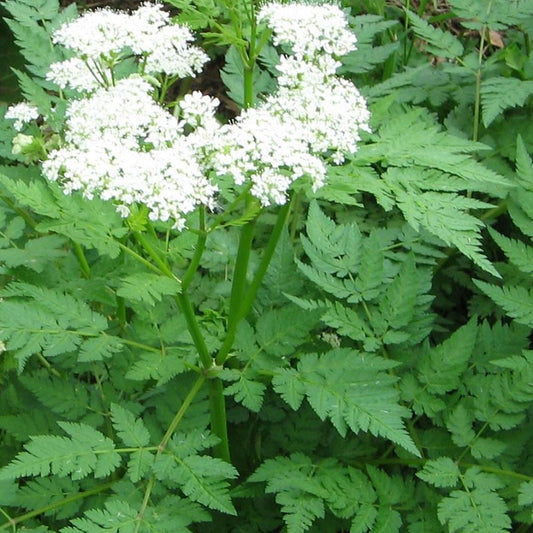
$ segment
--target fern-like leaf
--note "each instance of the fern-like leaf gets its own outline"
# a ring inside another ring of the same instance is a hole
[[[121,283],[117,291],[118,295],[124,298],[135,301],[143,301],[150,306],[161,300],[164,295],[175,295],[180,292],[181,288],[180,283],[173,279],[164,277],[154,274],[144,272],[132,274],[121,280]]]
[[[308,530],[316,519],[324,517],[327,507],[336,517],[349,518],[355,515],[354,521],[360,525],[358,530],[355,525],[352,531],[366,532],[373,524],[377,513],[371,509],[376,498],[373,488],[364,474],[360,471],[339,463],[334,459],[323,459],[316,462],[302,453],[294,453],[287,457],[279,456],[265,461],[248,480],[252,482],[266,482],[266,492],[275,494],[276,501],[280,506],[288,532],[300,533]]]
[[[478,288],[504,310],[506,314],[520,323],[528,326],[533,327],[533,290],[522,286],[498,286],[479,280],[472,280]]]
[[[423,469],[416,474],[419,478],[437,487],[452,487],[456,486],[459,479],[460,473],[458,466],[453,460],[448,457],[440,457],[436,459],[427,461]]]
[[[347,72],[359,74],[373,70],[377,66],[383,64],[386,60],[398,47],[398,42],[389,43],[381,45],[376,45],[375,40],[377,35],[389,29],[398,23],[392,20],[385,20],[380,16],[369,14],[365,14],[353,18],[351,22],[354,32],[358,40],[357,45],[357,49],[346,55],[343,59],[343,65],[339,72]]]
[[[77,518],[71,521],[74,526],[61,529],[60,533],[100,533],[104,531],[119,533],[128,533],[134,531],[138,523],[138,511],[125,501],[115,499],[105,503],[105,509],[92,509],[85,512],[85,518]]]
[[[529,97],[533,94],[533,81],[529,80],[521,80],[516,78],[496,77],[491,77],[481,83],[481,100],[483,115],[483,124],[487,128],[501,113],[507,109],[524,105]]]
[[[19,362],[19,370],[23,369],[27,360],[31,355],[42,352],[47,358],[79,349],[82,360],[100,360],[120,350],[122,346],[120,339],[106,336],[107,322],[106,318],[92,310],[87,303],[61,292],[23,283],[12,283],[1,294],[6,299],[0,307],[0,323],[3,327],[0,331],[0,338],[6,342],[8,348],[15,351],[15,356]],[[105,337],[103,342],[99,340],[100,335]]]
[[[469,323],[455,331],[451,336],[442,343],[431,350],[423,358],[420,365],[420,374],[419,379],[424,384],[426,389],[433,394],[442,395],[458,387],[460,383],[460,375],[466,370],[476,342],[477,332],[477,326],[474,318]]]
[[[490,204],[473,199],[452,194],[448,194],[429,191],[417,194],[398,190],[398,206],[411,226],[416,229],[423,227],[436,236],[442,239],[447,245],[456,247],[462,253],[483,269],[497,277],[501,276],[482,252],[480,229],[484,225],[481,221],[467,212],[468,209],[477,209],[491,207]]]
[[[229,493],[229,484],[227,480],[237,477],[237,471],[233,466],[220,459],[195,454],[189,455],[181,454],[179,449],[174,450],[172,445],[169,451],[154,462],[153,471],[157,478],[179,488],[192,500],[213,509],[229,514],[235,515],[236,511],[231,501]]]
[[[425,41],[424,48],[426,51],[438,57],[453,58],[460,57],[463,52],[463,47],[460,41],[450,33],[433,26],[412,11],[405,10],[409,23],[417,36]]]
[[[98,431],[87,425],[68,422],[58,422],[59,425],[70,437],[49,435],[32,437],[30,442],[24,446],[26,451],[21,452],[6,466],[0,470],[0,479],[14,479],[26,476],[47,476],[51,474],[61,477],[70,476],[72,480],[82,479],[92,473],[96,477],[106,477],[120,465],[120,456],[115,450],[114,443]]]
[[[489,228],[489,233],[502,250],[510,262],[522,272],[526,274],[533,274],[533,248],[522,241],[505,237],[492,228]]]
[[[451,492],[449,496],[443,499],[438,506],[438,517],[442,524],[447,526],[451,533],[464,532],[505,533],[511,529],[511,521],[507,513],[507,506],[503,500],[496,491],[501,485],[495,476],[480,473],[478,469],[472,467],[464,476],[463,481],[466,490],[456,490]]]
[[[408,416],[408,410],[398,404],[399,393],[394,386],[396,379],[384,372],[396,364],[376,356],[364,355],[348,349],[337,349],[322,355],[308,354],[301,357],[296,370],[276,372],[273,381],[274,389],[285,399],[289,400],[291,406],[299,406],[305,396],[313,409],[322,420],[329,418],[341,435],[345,435],[348,427],[355,432],[364,431],[389,439],[415,455],[420,454],[403,426],[402,417]]]

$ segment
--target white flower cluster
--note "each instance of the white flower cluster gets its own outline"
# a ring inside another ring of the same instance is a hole
[[[297,59],[312,62],[332,56],[343,56],[355,48],[356,36],[348,29],[345,15],[337,5],[331,4],[314,5],[297,2],[285,4],[273,2],[263,6],[258,14],[258,21],[265,21],[273,31],[274,35],[273,41],[275,45],[283,44],[289,46],[292,54]]]
[[[284,203],[292,183],[303,176],[309,179],[314,191],[325,183],[327,161],[341,163],[346,153],[354,153],[362,131],[369,131],[369,113],[364,99],[352,83],[337,76],[338,57],[354,47],[355,39],[340,8],[332,5],[287,4],[269,3],[259,10],[258,19],[272,26],[275,42],[290,45],[290,55],[281,56],[277,91],[243,112],[232,122],[221,125],[214,116],[220,101],[196,91],[185,96],[178,104],[173,115],[154,101],[151,86],[137,75],[98,87],[91,69],[101,61],[118,61],[125,48],[143,57],[147,71],[188,75],[200,68],[206,56],[190,44],[192,36],[188,29],[168,23],[168,16],[159,5],[146,4],[132,14],[116,13],[106,9],[90,13],[62,27],[54,34],[54,40],[70,49],[79,56],[51,66],[49,77],[61,85],[91,91],[80,99],[71,101],[66,114],[64,145],[50,153],[43,165],[45,177],[61,183],[67,194],[78,189],[88,198],[96,196],[113,201],[122,215],[127,217],[132,206],[139,203],[147,206],[152,220],[173,220],[177,229],[183,228],[186,215],[199,205],[214,206],[217,192],[216,178],[231,178],[237,187],[244,186],[265,206]],[[79,64],[87,65],[83,74]]]
[[[142,59],[144,73],[161,73],[182,78],[194,75],[200,71],[208,56],[199,48],[190,44],[193,40],[193,35],[187,27],[170,23],[170,17],[160,4],[152,4],[146,3],[131,14],[124,12],[115,12],[107,8],[94,11],[89,11],[77,19],[62,26],[54,33],[52,39],[55,44],[60,44],[74,53],[75,57],[51,65],[47,78],[62,88],[71,87],[80,91],[91,91],[100,86],[110,84],[109,71],[125,54],[132,53]]]
[[[4,116],[7,119],[15,120],[14,124],[13,126],[15,130],[20,132],[23,128],[25,124],[37,119],[39,116],[39,112],[37,107],[27,102],[23,102],[9,106]]]
[[[278,90],[255,108],[245,110],[235,122],[221,128],[221,135],[214,149],[213,165],[219,175],[231,174],[237,184],[243,183],[248,176],[252,184],[251,192],[265,206],[284,203],[287,192],[293,181],[303,176],[309,176],[314,191],[324,184],[326,173],[325,160],[329,159],[338,164],[344,160],[344,153],[356,151],[361,131],[369,131],[368,123],[370,116],[364,99],[352,83],[336,76],[335,71],[340,64],[334,56],[344,54],[355,47],[356,38],[347,28],[347,21],[342,11],[336,6],[329,4],[322,5],[269,3],[260,9],[258,19],[266,22],[273,30],[275,43],[286,43],[291,45],[292,56],[282,56],[279,65]]]
[[[75,190],[81,190],[88,199],[98,194],[102,199],[115,201],[123,217],[129,215],[129,206],[138,203],[144,204],[149,208],[151,220],[174,220],[176,229],[182,229],[185,215],[201,204],[211,206],[216,189],[207,179],[197,160],[194,149],[183,134],[182,127],[178,120],[157,104],[150,95],[151,86],[138,76],[118,81],[115,87],[98,89],[90,97],[72,102],[67,112],[65,128],[65,146],[50,153],[49,157],[43,164],[43,173],[49,180],[61,182],[67,194]]]

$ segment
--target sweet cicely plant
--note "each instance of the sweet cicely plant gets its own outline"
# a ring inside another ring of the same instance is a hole
[[[480,93],[485,87],[516,86],[526,95],[530,82],[516,78],[485,83],[499,63],[483,64],[489,30],[511,27],[526,34],[529,9],[522,1],[504,9],[461,0],[446,1],[481,37],[478,56],[433,24],[454,16],[423,20],[406,1],[400,31],[388,12],[359,16],[351,3],[226,1],[167,0],[177,11],[161,3],[143,3],[135,11],[59,9],[57,0],[7,0],[7,20],[26,63],[26,72],[15,70],[25,101],[6,107],[0,126],[0,449],[0,531],[42,533],[305,532],[344,533],[525,532],[532,522],[531,432],[524,427],[531,413],[532,356],[529,348],[531,250],[526,237],[505,237],[512,221],[530,236],[533,169],[526,142],[519,138],[508,162],[495,159],[509,147],[487,151],[488,129],[500,110],[526,103],[526,97],[497,104]],[[513,265],[489,261],[484,252],[486,232],[508,209],[511,217],[488,231]],[[518,65],[518,42],[505,57],[501,79]],[[438,3],[414,2],[420,14]],[[444,97],[451,86],[458,106]]]

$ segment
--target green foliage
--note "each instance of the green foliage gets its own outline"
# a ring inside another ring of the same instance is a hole
[[[28,476],[46,476],[51,474],[61,477],[70,476],[72,480],[79,480],[92,473],[96,477],[106,477],[120,465],[120,456],[115,450],[113,442],[98,431],[87,425],[68,422],[59,422],[58,424],[70,437],[49,435],[34,437],[25,447],[25,451],[18,454],[12,462],[3,469],[0,475],[2,479],[13,479]]]
[[[192,213],[180,235],[163,222],[152,225],[141,208],[126,224],[107,201],[64,195],[59,185],[43,181],[38,164],[11,153],[12,122],[0,121],[0,530],[42,533],[248,532],[327,533],[451,533],[529,531],[533,525],[533,430],[531,419],[533,400],[533,160],[531,33],[533,9],[529,0],[397,2],[343,1],[359,46],[344,58],[339,71],[354,81],[371,103],[372,130],[342,165],[328,167],[327,185],[313,193],[295,190],[288,209],[277,212],[235,202],[230,213]],[[243,73],[253,65],[253,92],[256,100],[275,89],[273,78],[280,50],[263,43],[250,51],[251,13],[241,1],[170,0],[178,20],[201,32],[200,39],[216,66],[226,60],[220,75],[232,109],[244,105]],[[25,65],[15,64],[20,96],[37,104],[41,113],[64,109],[63,95],[53,94],[44,74],[50,63],[64,58],[50,43],[50,31],[75,14],[75,4],[61,11],[57,0],[7,0],[1,7]],[[240,271],[240,240],[251,230],[245,271]],[[226,454],[221,427],[228,430]]]
[[[296,369],[283,369],[274,376],[273,383],[274,388],[293,409],[298,409],[305,397],[313,409],[322,420],[328,418],[343,437],[349,428],[356,433],[364,431],[390,439],[415,455],[420,454],[405,430],[401,418],[408,416],[408,411],[397,403],[400,394],[393,385],[397,379],[383,372],[392,368],[395,364],[379,357],[360,354],[347,349],[338,349],[326,353],[319,357],[315,354],[307,354],[301,358]]]

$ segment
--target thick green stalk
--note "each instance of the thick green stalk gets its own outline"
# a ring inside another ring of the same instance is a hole
[[[224,362],[233,344],[237,327],[242,313],[241,306],[245,296],[246,288],[246,276],[248,269],[249,260],[255,227],[255,219],[246,224],[241,228],[241,232],[238,250],[233,277],[226,337],[218,355],[216,359],[217,364],[222,365]]]
[[[199,326],[191,301],[186,293],[178,293],[176,296],[176,300],[186,319],[188,330],[192,338],[198,353],[202,365],[205,371],[209,369],[213,366],[213,360],[209,353],[205,340]]]
[[[228,437],[225,398],[223,392],[223,383],[218,377],[209,380],[210,404],[210,413],[211,431],[221,440],[213,449],[214,455],[219,458],[231,464],[231,460]]]
[[[142,233],[137,231],[132,231],[135,238],[148,254],[149,256],[154,262],[162,273],[171,278],[181,282],[174,274],[168,264],[159,254],[153,247]]]
[[[255,300],[255,298],[263,280],[275,250],[285,224],[290,207],[290,202],[280,208],[275,226],[272,231],[270,238],[253,279],[251,284],[245,291],[243,286],[233,302],[233,290],[232,293],[232,302],[236,308],[230,310],[231,320],[228,320],[228,330],[223,344],[217,355],[216,360],[216,365],[223,365],[234,343],[237,328],[239,323],[249,312]],[[246,243],[242,242],[243,248]]]
[[[255,8],[253,0],[252,0],[250,6],[250,19],[251,27],[250,38],[247,56],[247,60],[244,66],[244,108],[246,109],[252,106],[254,101],[253,81],[253,77],[256,60],[256,33],[257,29],[256,25]]]
[[[285,226],[291,203],[288,202],[280,208],[276,222],[271,234],[266,248],[264,252],[259,265],[254,275],[252,282],[245,295],[242,303],[240,313],[238,317],[238,322],[242,319],[249,313],[262,282],[267,271],[280,238],[283,230]]]

